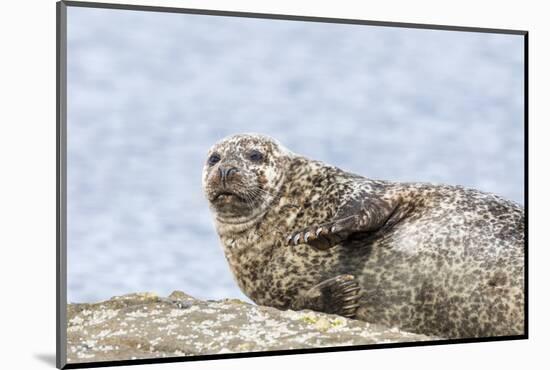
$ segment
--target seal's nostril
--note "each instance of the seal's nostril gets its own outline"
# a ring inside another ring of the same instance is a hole
[[[227,168],[226,177],[229,178],[229,176],[233,173],[239,172],[238,171],[238,169],[234,167],[232,167],[228,169]]]
[[[226,188],[226,181],[229,179],[230,175],[235,173],[238,172],[238,169],[234,167],[228,167],[230,168],[220,166],[218,169],[218,170],[222,185],[222,187]]]

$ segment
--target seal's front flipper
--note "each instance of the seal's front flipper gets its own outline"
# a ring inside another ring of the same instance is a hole
[[[350,216],[319,225],[309,227],[292,234],[287,237],[287,244],[292,245],[303,244],[307,244],[319,250],[326,250],[339,243],[348,237],[354,225],[357,221],[355,216]]]
[[[304,295],[299,297],[290,307],[295,310],[304,309],[308,309],[331,314],[336,314],[350,318],[354,317],[358,307],[359,307],[358,300],[360,296],[360,288],[353,275],[346,274],[341,275],[325,280],[309,289]]]
[[[372,235],[376,233],[387,229],[403,218],[407,211],[407,207],[401,206],[402,202],[399,197],[385,199],[364,196],[364,197],[353,198],[341,206],[338,210],[333,220],[319,225],[311,226],[305,229],[295,232],[288,236],[286,242],[290,245],[307,244],[319,250],[326,250],[342,242],[353,234],[360,233],[368,233]]]

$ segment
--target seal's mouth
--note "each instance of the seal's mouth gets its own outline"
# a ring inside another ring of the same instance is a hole
[[[243,201],[243,199],[238,195],[232,192],[228,191],[222,191],[218,193],[217,193],[213,199],[212,202],[220,204],[226,204]]]

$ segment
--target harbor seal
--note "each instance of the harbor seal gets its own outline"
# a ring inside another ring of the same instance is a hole
[[[444,338],[524,335],[524,211],[521,206],[494,195],[458,186],[390,182],[369,179],[293,153],[274,139],[256,134],[239,134],[220,140],[209,151],[202,175],[203,188],[214,216],[216,228],[231,270],[241,290],[255,303],[283,309],[311,309]]]

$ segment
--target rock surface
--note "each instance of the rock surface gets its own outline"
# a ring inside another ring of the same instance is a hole
[[[274,308],[253,305],[237,300],[205,301],[197,300],[177,290],[167,298],[162,298],[150,293],[141,293],[115,297],[107,301],[91,304],[68,304],[67,347],[68,363],[74,363],[214,354],[324,347],[433,340],[438,338],[404,332],[397,329],[310,311],[281,311]]]

